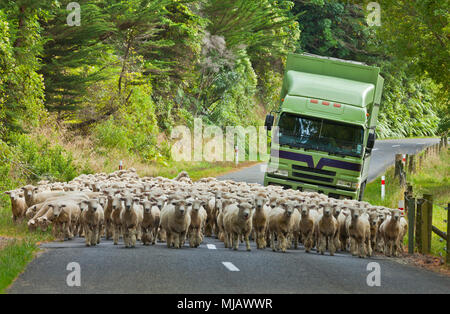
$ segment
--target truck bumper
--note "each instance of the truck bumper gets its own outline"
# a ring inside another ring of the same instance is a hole
[[[358,191],[350,191],[344,190],[337,188],[333,188],[321,186],[313,183],[307,183],[286,179],[272,177],[267,175],[266,172],[264,179],[264,186],[273,185],[283,186],[284,188],[289,189],[305,191],[310,191],[319,192],[335,198],[342,198],[357,199],[358,195]]]

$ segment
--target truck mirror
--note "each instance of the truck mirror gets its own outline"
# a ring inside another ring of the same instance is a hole
[[[367,144],[367,148],[372,149],[374,146],[376,138],[376,134],[374,133],[369,133]]]
[[[268,131],[272,130],[273,125],[274,121],[274,116],[270,114],[269,113],[266,117],[265,122],[265,124],[264,124]]]

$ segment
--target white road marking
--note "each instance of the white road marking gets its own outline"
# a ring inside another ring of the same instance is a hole
[[[375,148],[373,149],[372,150],[372,151],[376,151],[380,149]]]
[[[394,145],[391,147],[399,147],[401,145]]]
[[[217,249],[215,248],[217,247],[213,244],[207,244],[207,248],[213,250]]]
[[[235,265],[230,262],[222,262],[223,265],[230,271],[240,271]]]

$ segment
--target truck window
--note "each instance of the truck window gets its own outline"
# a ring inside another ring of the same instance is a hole
[[[324,151],[333,154],[360,157],[363,151],[363,143],[364,131],[362,127],[354,125],[338,123],[333,121],[296,115],[288,113],[283,113],[280,118],[278,125],[279,129],[279,144],[306,149]]]

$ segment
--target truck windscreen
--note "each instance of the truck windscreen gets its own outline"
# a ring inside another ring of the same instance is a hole
[[[283,113],[280,118],[278,125],[279,129],[279,144],[293,147],[327,152],[331,155],[351,156],[360,157],[363,151],[363,142],[364,132],[363,128],[359,126],[339,123],[333,121],[296,115],[288,113]]]

